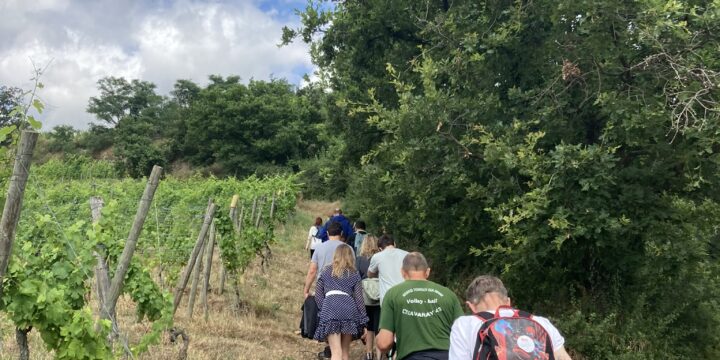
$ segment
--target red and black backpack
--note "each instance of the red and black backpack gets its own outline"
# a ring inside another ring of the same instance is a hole
[[[517,310],[507,306],[498,307],[495,314],[485,312],[474,314],[484,322],[478,333],[478,338],[476,342],[473,360],[554,360],[552,341],[548,333],[541,324],[534,320],[531,314],[523,311]]]

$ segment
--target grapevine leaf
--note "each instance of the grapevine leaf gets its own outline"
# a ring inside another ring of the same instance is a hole
[[[15,131],[17,127],[14,125],[10,125],[8,126],[7,126],[0,128],[0,142],[3,142],[7,137],[10,134],[14,131]]]
[[[41,123],[32,116],[28,115],[27,119],[29,123],[33,129],[37,130],[41,129],[42,125]]]
[[[34,99],[32,103],[32,105],[36,110],[38,113],[42,113],[44,109],[44,104],[40,101],[38,99]]]

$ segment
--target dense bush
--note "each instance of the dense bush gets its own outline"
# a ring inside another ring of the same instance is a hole
[[[63,159],[51,159],[43,164],[34,164],[31,171],[39,177],[44,179],[69,180],[100,179],[109,179],[121,177],[112,162],[104,160],[95,160],[91,157],[80,155],[70,155]]]
[[[368,127],[384,134],[361,155],[357,171],[351,173],[347,202],[376,226],[386,226],[411,247],[422,249],[436,264],[436,279],[461,288],[470,276],[488,272],[502,275],[518,305],[552,317],[562,328],[577,358],[608,359],[720,358],[720,318],[716,299],[720,290],[716,254],[718,242],[720,139],[719,86],[720,3],[683,1],[600,1],[463,1],[426,3],[413,1],[338,3],[333,13],[316,11],[325,7],[311,5],[304,14],[304,28],[286,31],[286,40],[297,35],[314,42],[315,60],[323,70],[333,74],[335,95],[347,102],[351,118],[364,113]],[[375,85],[354,76],[369,73],[385,78],[396,94],[388,97],[386,85]],[[361,60],[374,57],[385,60],[387,70]],[[357,105],[362,93],[370,94],[366,105]]]

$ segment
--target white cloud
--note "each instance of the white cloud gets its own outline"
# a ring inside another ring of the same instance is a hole
[[[15,20],[0,25],[0,38],[12,40],[0,44],[0,84],[28,87],[32,68],[31,60],[41,65],[53,60],[42,80],[46,86],[40,94],[48,105],[43,120],[45,130],[62,123],[84,128],[93,118],[85,110],[89,97],[97,95],[96,81],[105,76],[122,76],[129,79],[138,78],[156,83],[161,93],[168,93],[177,79],[189,79],[204,84],[209,74],[238,75],[245,80],[284,77],[297,84],[301,84],[302,69],[312,69],[307,48],[300,43],[278,48],[283,22],[249,2],[220,3],[179,0],[163,6],[147,7],[147,2],[139,0],[118,2],[107,0],[90,2],[62,0],[35,1],[31,7],[22,7],[28,2],[17,0],[5,0],[0,6],[0,12],[12,15]]]

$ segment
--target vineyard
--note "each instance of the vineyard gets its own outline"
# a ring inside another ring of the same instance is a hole
[[[189,335],[184,329],[173,327],[173,319],[183,299],[187,295],[187,316],[209,317],[208,293],[211,274],[220,282],[214,286],[217,294],[228,298],[227,305],[231,313],[240,313],[248,302],[240,288],[244,271],[257,258],[263,271],[271,260],[276,226],[289,218],[295,207],[299,188],[293,176],[239,179],[193,178],[182,180],[162,176],[162,168],[155,167],[149,177],[141,180],[100,178],[82,180],[54,177],[41,171],[36,175],[30,169],[11,259],[4,277],[1,309],[14,328],[21,359],[29,359],[28,332],[38,332],[45,346],[59,359],[106,359],[116,357],[136,358],[166,337],[178,341],[179,358],[186,358]],[[143,333],[128,333],[117,320],[117,304],[122,295],[133,302],[136,323],[145,324]],[[213,266],[213,258],[219,259],[218,266]]]

